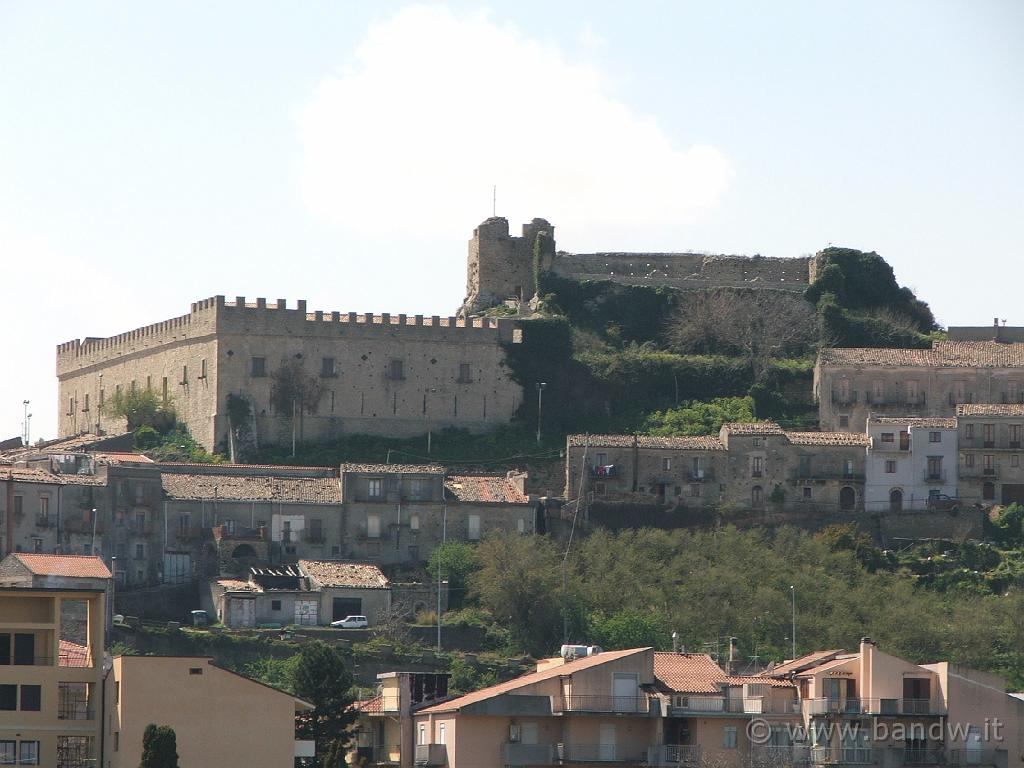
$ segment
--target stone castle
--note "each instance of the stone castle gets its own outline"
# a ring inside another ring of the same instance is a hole
[[[116,432],[126,425],[102,414],[107,397],[135,388],[146,388],[173,402],[178,417],[208,450],[226,446],[229,436],[227,405],[229,393],[245,399],[251,409],[250,424],[242,425],[256,442],[287,443],[296,432],[300,440],[322,441],[350,432],[404,437],[450,426],[482,432],[512,420],[523,400],[522,386],[514,381],[505,360],[505,346],[522,340],[515,318],[473,317],[476,312],[511,300],[527,301],[537,293],[535,274],[547,271],[571,279],[694,288],[725,286],[803,290],[814,277],[814,260],[704,255],[689,253],[630,254],[622,253],[567,254],[555,251],[554,226],[539,217],[522,227],[522,236],[509,236],[508,220],[495,216],[478,226],[469,242],[467,295],[458,318],[308,311],[304,300],[289,308],[284,300],[213,297],[193,303],[188,314],[107,338],[87,338],[58,345],[59,434],[63,437],[89,432]],[[319,401],[307,403],[296,412],[275,413],[271,395],[275,372],[297,365],[305,374],[319,378]]]

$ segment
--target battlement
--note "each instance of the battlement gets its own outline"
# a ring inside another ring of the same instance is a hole
[[[57,348],[57,375],[128,355],[172,344],[209,338],[221,333],[265,334],[272,335],[292,334],[301,337],[335,336],[340,332],[363,336],[367,334],[424,333],[430,338],[473,339],[491,342],[495,340],[516,343],[522,339],[514,320],[505,318],[468,318],[380,313],[365,313],[330,311],[308,311],[306,300],[297,300],[290,309],[286,298],[269,301],[261,296],[250,302],[242,295],[229,302],[223,295],[192,302],[189,314],[149,325],[107,338],[89,337],[60,344]]]

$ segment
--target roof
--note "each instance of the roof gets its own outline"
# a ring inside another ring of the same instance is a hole
[[[769,670],[764,671],[758,676],[780,676],[795,672],[807,667],[815,665],[834,658],[843,652],[842,648],[832,650],[826,650],[816,651],[778,665]]]
[[[160,472],[163,488],[169,498],[187,500],[214,499],[248,501],[271,500],[293,502],[325,504],[341,504],[341,493],[337,477],[277,477],[261,475],[246,476],[167,472]]]
[[[446,471],[443,466],[435,464],[416,465],[412,464],[370,464],[344,463],[340,466],[340,472],[390,474],[442,474]]]
[[[262,588],[247,581],[238,579],[225,578],[216,580],[216,584],[226,590],[235,592],[239,591],[254,592],[261,592]]]
[[[902,425],[918,427],[949,428],[956,428],[957,422],[955,418],[951,417],[911,417],[877,416],[872,415],[868,418],[871,424],[882,425]]]
[[[866,365],[886,367],[1007,368],[1024,367],[1024,343],[999,343],[991,341],[935,341],[931,349],[859,348],[832,348],[820,350],[818,360],[819,365],[834,366],[861,366]]]
[[[726,679],[726,673],[705,653],[683,653],[655,652],[654,657],[654,671],[657,681],[666,689],[674,693],[719,694]]]
[[[463,708],[537,683],[571,674],[649,650],[649,648],[638,648],[616,651],[608,651],[561,664],[555,664],[540,671],[527,674],[506,682],[502,683],[420,710],[417,714],[429,714],[442,712],[457,711]]]
[[[463,502],[481,502],[514,503],[524,504],[528,502],[528,497],[510,480],[504,475],[453,475],[446,478],[445,483],[446,490],[457,500]]]
[[[12,466],[0,466],[0,481],[28,482],[33,483],[43,483],[57,485],[106,485],[106,477],[99,475],[71,474],[58,474],[35,468]]]
[[[18,560],[34,575],[107,579],[111,578],[111,572],[98,556],[24,553],[13,553],[9,556]]]
[[[381,694],[364,700],[358,700],[353,703],[350,708],[361,713],[378,714],[384,712],[384,698]]]
[[[788,680],[778,679],[756,675],[728,675],[725,681],[730,685],[755,684],[766,685],[773,688],[789,688],[794,687],[794,684]]]
[[[86,667],[90,666],[88,650],[86,646],[62,639],[59,642],[59,657],[58,666],[65,667]]]
[[[723,424],[722,429],[732,435],[780,435],[785,433],[780,425],[771,421],[765,421],[763,422],[745,422],[729,423]]]
[[[588,446],[592,448],[609,447],[636,447],[641,448],[689,450],[725,450],[717,436],[660,436],[638,435],[613,435],[607,434],[601,435],[573,434],[568,436],[568,446],[573,447]]]
[[[999,416],[1024,417],[1024,404],[961,404],[957,406],[956,413],[957,416]]]
[[[377,589],[389,587],[389,582],[379,567],[373,564],[322,560],[311,560],[299,559],[299,566],[301,571],[324,587],[344,587]]]
[[[787,437],[791,443],[798,445],[835,445],[858,446],[867,446],[871,443],[869,437],[862,433],[830,432],[786,432]]]
[[[821,672],[840,667],[850,662],[856,655],[847,655],[845,654],[831,660],[818,663],[813,666],[797,672],[797,676],[804,676],[816,674]]]

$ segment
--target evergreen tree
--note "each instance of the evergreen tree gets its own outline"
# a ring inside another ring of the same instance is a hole
[[[154,724],[148,724],[144,732],[143,739],[143,750],[140,768],[179,768],[178,757],[176,749],[176,735],[174,729],[169,726],[161,726]]]

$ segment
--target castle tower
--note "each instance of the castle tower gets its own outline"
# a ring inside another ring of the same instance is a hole
[[[529,300],[537,291],[533,268],[534,247],[538,234],[545,233],[547,237],[542,243],[541,271],[550,270],[554,256],[554,227],[545,219],[537,218],[522,226],[522,236],[510,236],[508,220],[502,217],[490,217],[475,229],[468,245],[467,295],[461,310],[461,314],[469,314],[498,304],[510,298]]]

